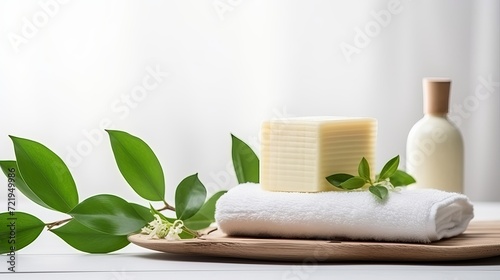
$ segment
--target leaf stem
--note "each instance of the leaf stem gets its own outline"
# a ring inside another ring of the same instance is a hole
[[[197,231],[194,231],[185,226],[184,225],[183,230],[184,230],[188,233],[197,238],[201,236]]]
[[[371,184],[369,185],[374,185],[374,184],[371,179],[370,177],[367,181],[367,183]],[[375,181],[375,183],[376,183],[376,182]]]
[[[174,211],[176,210],[175,207],[172,206],[165,201],[163,201],[165,206],[159,209],[156,210],[159,212],[165,210],[169,210]]]
[[[69,218],[65,219],[57,221],[50,223],[44,224],[46,225],[48,230],[51,230],[53,227],[58,226],[62,224],[66,223],[72,220],[74,218]]]

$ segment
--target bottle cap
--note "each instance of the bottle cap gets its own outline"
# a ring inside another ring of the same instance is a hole
[[[424,114],[439,115],[444,115],[448,113],[451,82],[451,79],[447,78],[423,78],[424,104]]]

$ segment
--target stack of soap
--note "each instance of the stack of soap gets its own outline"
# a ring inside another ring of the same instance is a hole
[[[374,174],[377,127],[377,121],[372,118],[325,117],[302,117],[265,121],[262,126],[260,181],[262,189],[272,191],[303,192],[314,192],[327,191],[336,189],[326,180],[327,176],[337,173],[357,174],[358,165],[362,157],[366,158],[372,169],[370,174]]]

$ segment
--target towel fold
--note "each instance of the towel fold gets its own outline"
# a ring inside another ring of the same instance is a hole
[[[271,192],[262,190],[258,184],[247,183],[236,186],[221,197],[217,202],[215,216],[219,229],[228,235],[292,238],[368,240],[382,241],[427,243],[461,234],[467,227],[473,216],[473,206],[465,195],[430,189],[403,189],[391,192],[385,200],[381,201],[368,191],[307,193]]]

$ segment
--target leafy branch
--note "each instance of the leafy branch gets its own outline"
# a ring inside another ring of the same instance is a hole
[[[130,187],[141,197],[149,202],[161,201],[165,205],[158,209],[150,208],[126,201],[112,194],[101,194],[79,201],[77,186],[68,168],[59,156],[42,144],[32,140],[11,136],[16,159],[0,161],[0,167],[9,180],[9,187],[16,188],[29,199],[40,206],[71,216],[48,224],[29,213],[13,211],[0,213],[0,253],[7,253],[13,250],[19,250],[31,244],[40,234],[45,227],[76,249],[90,253],[106,253],[118,250],[128,245],[127,235],[138,232],[155,220],[155,215],[161,215],[161,219],[175,227],[176,232],[181,239],[200,237],[200,230],[207,228],[214,222],[215,203],[226,191],[219,191],[207,199],[207,192],[197,173],[186,177],[177,186],[175,194],[175,206],[168,203],[164,198],[166,188],[163,170],[159,161],[151,148],[141,139],[123,131],[107,130],[112,150],[118,169]],[[239,182],[258,182],[259,161],[254,152],[241,140],[232,135],[232,155],[236,176]],[[12,218],[17,220],[15,231],[17,238],[14,248],[9,242],[13,237],[8,226]],[[166,210],[171,211],[174,217],[168,217],[162,214]]]
[[[50,223],[46,223],[45,226],[46,226],[48,230],[50,230],[55,227],[57,227],[71,221],[74,218],[71,218],[73,217],[65,219],[56,221]],[[160,212],[166,210],[176,211],[175,210],[175,208],[171,206],[166,203],[167,204],[163,207],[158,209],[155,209],[155,211]]]
[[[389,190],[393,190],[397,187],[407,186],[416,182],[412,176],[401,170],[398,170],[400,160],[399,155],[386,162],[379,175],[375,176],[375,180],[373,180],[370,171],[370,167],[368,161],[363,157],[358,166],[358,176],[344,173],[338,173],[326,177],[329,183],[339,188],[346,190],[352,190],[359,189],[367,185],[369,186],[368,189],[371,193],[380,199],[386,199]]]

